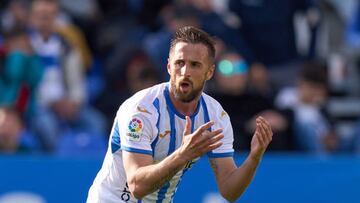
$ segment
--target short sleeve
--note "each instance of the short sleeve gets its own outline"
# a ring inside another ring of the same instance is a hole
[[[233,137],[233,131],[229,116],[226,112],[222,109],[218,115],[214,115],[214,119],[215,123],[212,129],[224,128],[223,129],[224,138],[222,138],[221,142],[223,143],[220,147],[208,153],[208,157],[211,158],[232,157],[234,152],[233,145],[234,138]]]
[[[150,120],[142,114],[139,113],[128,116],[121,117],[119,114],[119,122],[117,123],[119,131],[120,137],[120,146],[121,150],[127,151],[129,152],[145,154],[152,155],[151,141],[152,139],[152,128]]]

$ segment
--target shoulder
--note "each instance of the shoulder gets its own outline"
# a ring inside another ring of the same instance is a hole
[[[120,107],[117,113],[117,116],[132,115],[141,115],[151,120],[156,116],[157,116],[156,101],[162,94],[163,90],[165,86],[165,82],[160,84],[156,85],[140,91],[136,93],[124,102]]]
[[[202,97],[205,103],[208,108],[210,107],[213,110],[221,110],[219,111],[223,110],[223,108],[221,104],[215,99],[209,95],[205,93],[202,93]]]
[[[208,112],[210,117],[212,117],[212,119],[219,119],[223,120],[224,117],[228,115],[226,111],[225,111],[220,103],[215,99],[209,95],[205,93],[202,93],[202,99],[204,103],[203,105],[204,105]]]

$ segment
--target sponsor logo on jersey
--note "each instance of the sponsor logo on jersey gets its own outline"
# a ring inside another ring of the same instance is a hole
[[[137,106],[137,110],[140,112],[145,113],[152,115],[152,113],[151,113],[145,108],[143,108],[139,106]]]
[[[221,113],[220,119],[221,118],[222,119],[228,114],[223,110]]]
[[[143,121],[139,118],[137,117],[133,117],[135,118],[132,118],[130,122],[129,122],[127,135],[129,139],[129,140],[136,141],[140,141],[140,137],[143,127]]]
[[[161,138],[163,138],[167,135],[171,133],[171,131],[169,130],[165,130],[165,132],[164,133],[160,133],[159,136]]]

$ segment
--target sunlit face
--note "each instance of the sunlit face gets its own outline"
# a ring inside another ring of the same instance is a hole
[[[182,102],[190,102],[199,97],[204,87],[205,82],[211,78],[214,72],[214,65],[210,59],[208,50],[206,46],[202,44],[195,44],[180,42],[175,45],[171,51],[169,56],[167,68],[170,75],[170,90],[174,97],[178,100]]]
[[[40,2],[34,2],[32,6],[31,15],[31,21],[33,26],[41,32],[49,33],[52,32],[53,28],[58,12],[58,6],[56,3],[39,1]]]

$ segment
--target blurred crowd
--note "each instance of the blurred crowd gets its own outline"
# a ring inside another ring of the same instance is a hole
[[[117,108],[126,99],[139,90],[169,79],[166,69],[170,40],[175,30],[186,25],[197,26],[214,36],[216,41],[216,72],[214,77],[207,85],[205,91],[220,102],[231,118],[235,136],[234,147],[236,151],[248,150],[255,127],[255,119],[259,114],[269,121],[275,134],[269,150],[302,152],[311,154],[360,153],[360,2],[353,0],[279,0],[273,1],[259,0],[49,0],[2,0],[0,4],[0,153],[94,154],[106,150],[107,140]]]

